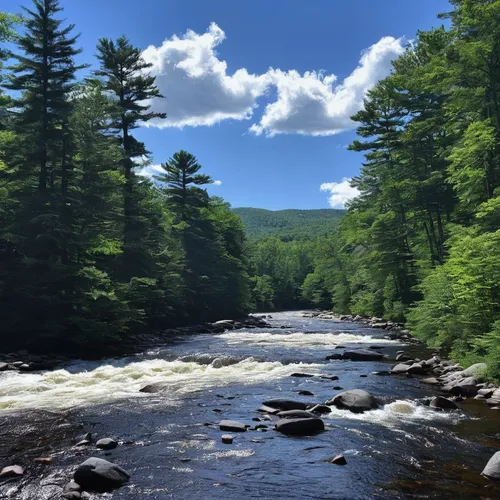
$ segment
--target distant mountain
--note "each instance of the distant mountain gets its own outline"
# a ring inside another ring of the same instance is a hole
[[[236,208],[232,210],[241,217],[247,234],[249,238],[258,238],[272,235],[277,236],[283,239],[306,239],[325,234],[331,234],[337,227],[340,220],[345,213],[345,210],[331,209],[322,209],[300,210],[292,209],[276,211],[254,208]]]

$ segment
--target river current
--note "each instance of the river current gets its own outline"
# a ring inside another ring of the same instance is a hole
[[[129,499],[266,499],[479,498],[500,498],[500,492],[479,474],[500,443],[500,415],[476,401],[466,401],[460,411],[439,413],[422,404],[422,400],[436,394],[438,389],[423,385],[418,378],[374,375],[391,369],[390,361],[374,362],[324,361],[339,346],[364,349],[374,346],[394,360],[396,351],[403,349],[420,357],[430,355],[420,346],[402,346],[400,341],[384,339],[384,332],[353,323],[302,317],[300,312],[275,313],[269,321],[274,328],[232,331],[221,334],[182,335],[169,343],[126,358],[73,362],[55,371],[32,373],[0,372],[0,465],[21,464],[26,472],[22,479],[0,482],[0,499],[46,500],[60,498],[61,486],[69,480],[75,467],[90,456],[106,458],[128,470],[133,475],[129,484],[115,492],[90,498]],[[273,431],[273,421],[254,421],[264,416],[257,411],[262,402],[269,399],[292,399],[310,403],[323,402],[342,390],[365,389],[381,400],[380,408],[360,415],[333,408],[332,413],[323,416],[327,431],[314,437],[292,438]],[[237,420],[250,425],[267,424],[268,428],[235,434],[233,445],[222,444],[218,422],[223,419]],[[105,452],[92,447],[74,447],[79,436],[90,431],[95,438],[112,437],[121,443],[117,449]],[[335,382],[321,377],[290,377],[297,372],[339,376]],[[141,387],[161,383],[162,393],[141,393]],[[51,465],[33,464],[34,457],[54,457]],[[336,466],[328,461],[342,453],[348,465]],[[311,391],[315,396],[298,396],[300,390]]]

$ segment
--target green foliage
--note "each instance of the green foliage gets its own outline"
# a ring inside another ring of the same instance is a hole
[[[97,355],[110,348],[119,347],[131,332],[149,332],[191,322],[236,317],[249,311],[251,302],[246,244],[241,221],[223,200],[209,197],[199,186],[209,182],[209,176],[196,174],[187,178],[187,197],[179,197],[174,176],[166,179],[169,186],[163,191],[134,173],[137,159],[147,154],[146,146],[130,133],[142,123],[166,116],[151,111],[147,100],[161,97],[141,55],[123,36],[115,42],[102,38],[97,49],[101,67],[96,78],[76,82],[79,67],[75,63],[77,37],[72,36],[73,25],[66,26],[58,19],[61,9],[57,0],[33,0],[33,8],[25,10],[25,33],[14,38],[15,18],[0,13],[0,43],[13,39],[19,46],[12,56],[16,62],[3,81],[9,94],[0,94],[0,311],[3,327],[0,336],[2,349],[30,348],[42,350],[70,350],[86,355]],[[187,163],[184,173],[201,168],[190,154],[182,151],[173,157]]]

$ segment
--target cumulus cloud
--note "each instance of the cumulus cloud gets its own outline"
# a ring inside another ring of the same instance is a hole
[[[222,185],[222,181],[220,180],[214,180],[213,183],[213,185],[217,186],[221,186]]]
[[[231,74],[227,73],[227,63],[217,57],[216,49],[226,38],[225,32],[213,22],[206,33],[200,35],[190,30],[180,37],[174,36],[164,41],[160,47],[150,46],[142,54],[144,59],[153,65],[150,73],[156,77],[156,82],[162,94],[167,99],[156,99],[151,103],[155,112],[166,112],[169,117],[165,120],[153,120],[148,124],[160,127],[209,126],[226,119],[242,120],[251,118],[257,98],[265,92],[268,86],[268,76],[250,74],[244,67]]]
[[[295,134],[319,136],[329,136],[354,127],[350,117],[362,108],[365,95],[378,81],[389,74],[392,60],[396,59],[404,50],[402,38],[384,37],[362,54],[358,67],[341,83],[336,85],[337,79],[336,75],[313,71],[300,74],[294,70],[285,72],[278,69],[267,72],[271,81],[277,90],[277,100],[267,105],[259,123],[252,125],[251,130],[258,135],[264,133],[269,136],[280,134]]]
[[[325,183],[321,184],[320,189],[322,192],[326,192],[330,193],[328,200],[329,203],[332,208],[343,208],[347,202],[360,195],[360,193],[358,189],[350,186],[351,178],[344,178],[339,182],[335,182]]]
[[[161,164],[155,164],[157,165],[153,165],[145,166],[136,171],[137,175],[151,179],[155,176],[157,176],[165,173],[165,172]]]

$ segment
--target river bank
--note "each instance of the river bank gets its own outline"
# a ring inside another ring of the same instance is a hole
[[[257,496],[269,500],[279,494],[287,498],[363,499],[382,498],[497,498],[497,485],[480,474],[500,444],[498,433],[499,415],[472,398],[457,402],[458,409],[440,411],[425,404],[441,393],[439,387],[423,384],[424,375],[389,375],[401,350],[412,359],[430,359],[432,354],[420,344],[388,337],[390,332],[351,321],[335,321],[303,317],[298,313],[277,313],[269,321],[272,327],[174,336],[168,344],[151,348],[135,356],[88,362],[75,361],[54,372],[0,373],[0,466],[18,465],[24,468],[23,476],[0,479],[0,498],[38,499],[61,498],[62,490],[82,463],[91,457],[106,459],[128,471],[132,477],[125,485],[104,497],[92,493],[91,498],[161,499],[222,498],[232,500]],[[297,438],[275,430],[280,418],[262,409],[262,404],[280,400],[292,401],[311,413],[314,405],[337,400],[328,405],[330,413],[312,413],[323,422],[324,432]],[[354,390],[366,391],[376,400],[376,407],[360,413],[345,409],[342,394]],[[371,352],[371,360],[325,359],[335,354]],[[115,440],[117,448],[101,450],[96,443],[103,438]],[[244,425],[245,431],[236,432],[221,424],[225,419]],[[154,383],[161,387],[158,392],[140,392]],[[346,466],[331,463],[339,454],[345,458]],[[232,434],[232,445],[221,442],[224,434]],[[92,435],[87,444],[77,446],[89,431]],[[49,463],[34,462],[40,458],[53,458]]]

